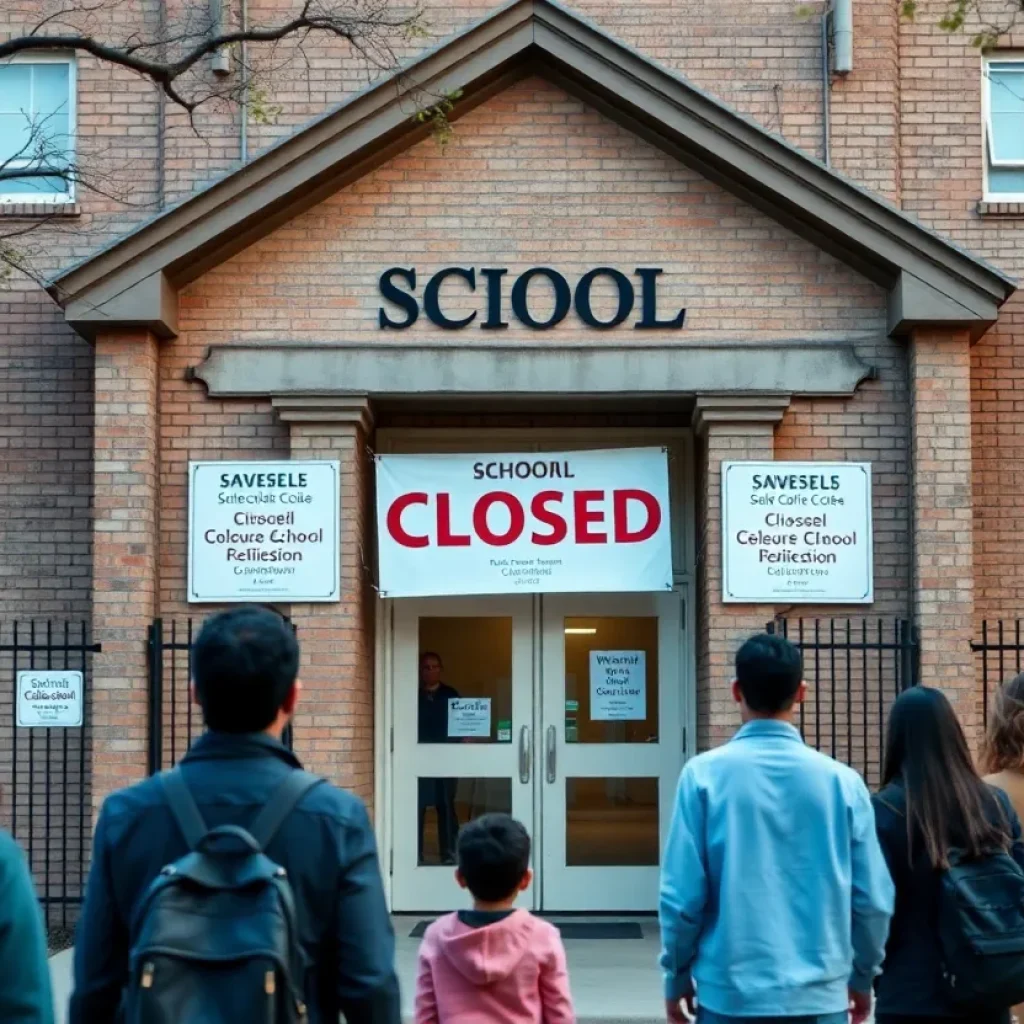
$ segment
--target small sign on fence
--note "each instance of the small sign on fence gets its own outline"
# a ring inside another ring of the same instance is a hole
[[[21,727],[80,727],[83,723],[84,676],[81,671],[51,670],[26,670],[17,672],[17,725]]]

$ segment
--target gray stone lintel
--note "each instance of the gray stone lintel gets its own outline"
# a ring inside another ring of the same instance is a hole
[[[618,347],[516,344],[490,347],[415,344],[261,345],[212,345],[205,360],[189,374],[205,383],[211,397],[285,397],[346,396],[377,399],[452,398],[654,397],[712,395],[762,395],[832,397],[851,396],[862,381],[876,375],[857,355],[851,341],[831,343],[793,341],[776,343],[638,345]],[[324,418],[311,410],[306,418]],[[300,418],[301,406],[292,415]]]

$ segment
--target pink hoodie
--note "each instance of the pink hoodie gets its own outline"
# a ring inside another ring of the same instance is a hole
[[[475,929],[461,922],[455,913],[440,918],[427,929],[419,953],[415,1014],[417,1024],[575,1024],[565,955],[558,929],[523,910],[517,910],[504,919]]]

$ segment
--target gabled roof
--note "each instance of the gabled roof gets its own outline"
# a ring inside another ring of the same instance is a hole
[[[67,320],[86,337],[113,326],[147,326],[165,336],[176,334],[177,290],[424,137],[428,131],[410,116],[418,97],[462,92],[453,116],[461,115],[520,78],[535,74],[549,79],[697,171],[731,191],[889,290],[889,328],[896,335],[927,324],[961,325],[977,337],[995,320],[999,306],[1014,292],[1014,280],[907,217],[876,196],[839,175],[552,0],[517,0],[426,54],[394,76],[385,78],[245,165],[52,279],[48,291],[64,306]]]

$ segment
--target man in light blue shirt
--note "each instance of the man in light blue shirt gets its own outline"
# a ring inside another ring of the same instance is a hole
[[[852,1007],[852,1024],[862,1024],[870,1014],[872,981],[881,966],[895,892],[878,843],[869,792],[855,771],[807,747],[792,722],[794,709],[805,696],[800,652],[784,638],[765,634],[749,639],[737,652],[733,697],[740,706],[744,724],[729,744],[691,759],[682,772],[662,868],[660,911],[667,1017],[670,1022],[686,1021],[682,1004],[693,1014],[696,994],[699,1024],[763,1021],[773,1024],[846,1024]]]

